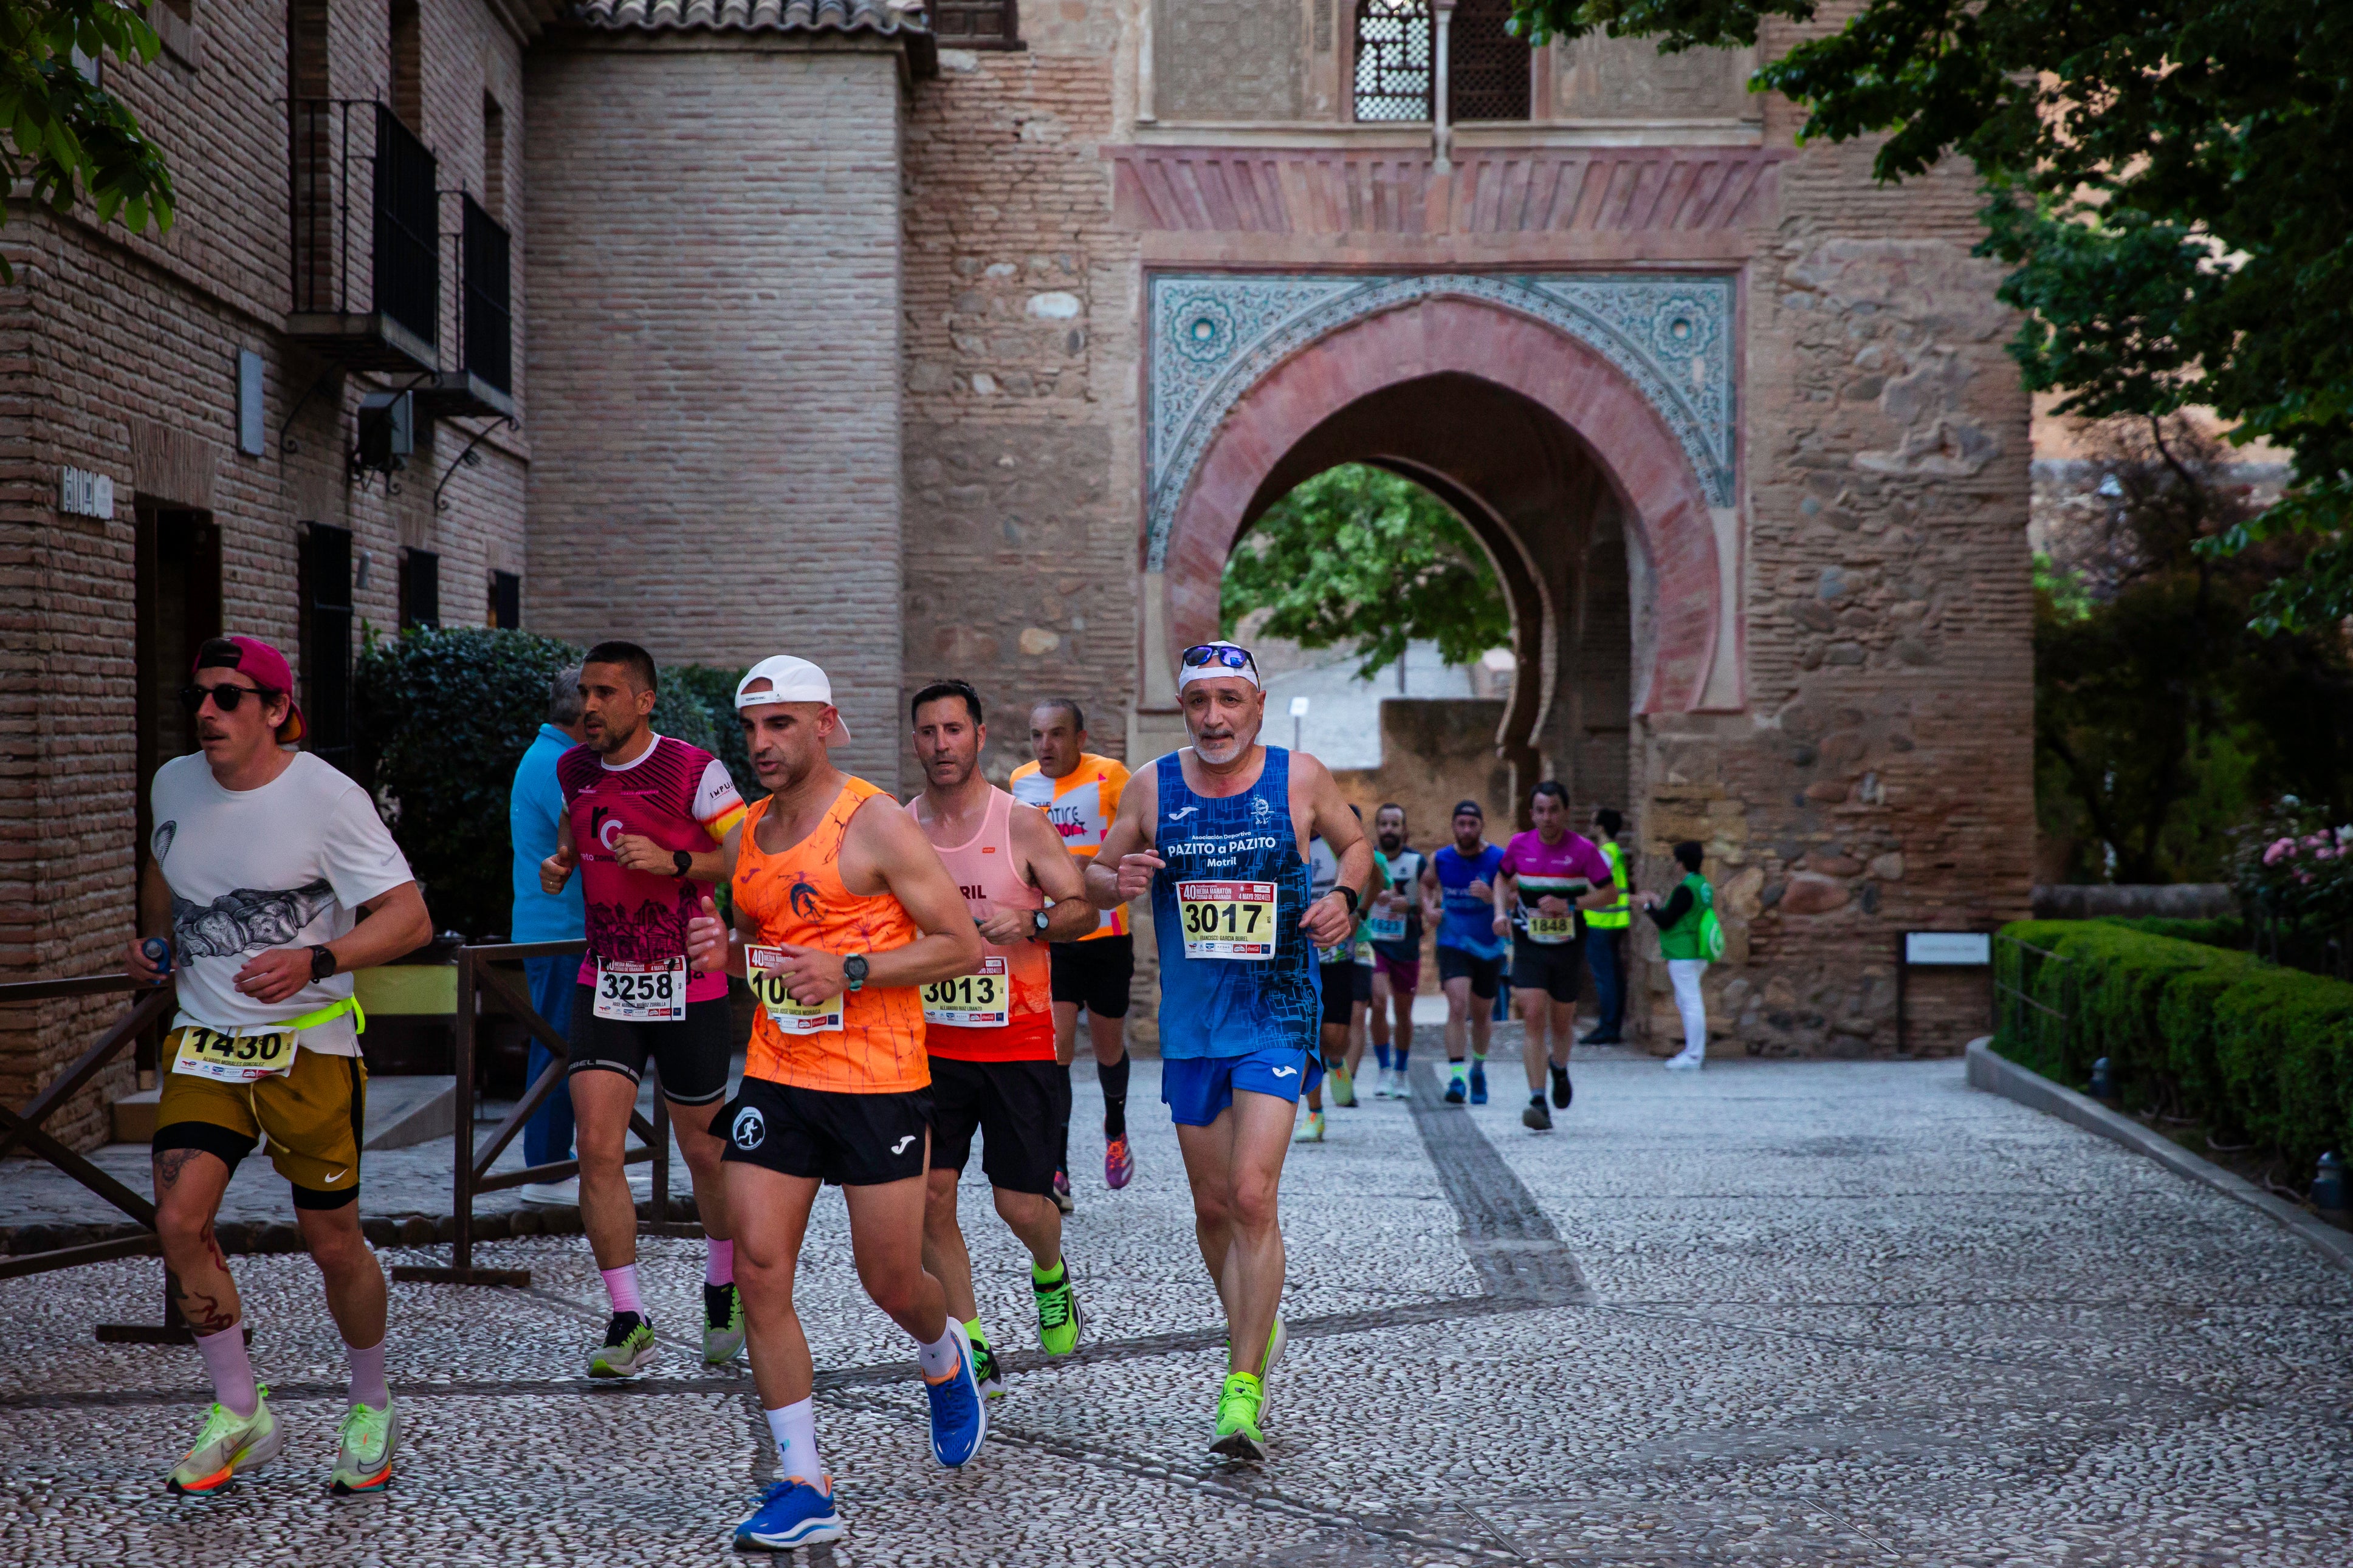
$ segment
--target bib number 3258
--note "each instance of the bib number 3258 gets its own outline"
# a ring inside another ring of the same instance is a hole
[[[680,1022],[686,1018],[687,964],[683,955],[665,962],[598,961],[594,1015],[597,1018],[628,1022]]]
[[[1275,953],[1278,885],[1269,881],[1179,881],[1176,887],[1186,957],[1191,959],[1269,961]]]

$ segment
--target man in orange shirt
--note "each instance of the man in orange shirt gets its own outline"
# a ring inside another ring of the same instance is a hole
[[[916,1340],[931,1407],[934,1454],[944,1466],[962,1466],[986,1438],[987,1417],[968,1336],[921,1258],[932,1100],[920,987],[976,972],[984,954],[964,900],[921,829],[885,791],[832,767],[825,748],[847,736],[824,672],[804,660],[778,656],[752,668],[735,699],[754,771],[770,794],[729,834],[735,929],[730,933],[709,900],[688,931],[695,967],[749,978],[761,1005],[739,1092],[712,1122],[726,1140],[723,1161],[730,1213],[746,1216],[735,1228],[735,1263],[755,1384],[779,1451],[781,1479],[735,1533],[738,1547],[778,1549],[839,1540],[844,1532],[814,1441],[812,1358],[792,1300],[795,1272],[811,1207],[822,1183],[843,1186],[860,1280],[873,1300]]]

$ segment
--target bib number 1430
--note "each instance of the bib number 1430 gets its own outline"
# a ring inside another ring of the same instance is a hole
[[[1259,881],[1179,881],[1176,887],[1186,956],[1190,959],[1266,960],[1273,957],[1276,942],[1277,884]]]
[[[683,955],[665,962],[598,961],[594,1016],[603,1019],[629,1022],[682,1022],[686,1016],[687,964]]]

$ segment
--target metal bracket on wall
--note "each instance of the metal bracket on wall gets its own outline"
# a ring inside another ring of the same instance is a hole
[[[302,394],[280,426],[278,446],[281,457],[299,451],[299,443],[288,435],[290,426],[313,397],[341,380],[342,371],[332,369],[322,374]]]
[[[519,421],[510,417],[495,420],[476,433],[466,447],[450,463],[437,485],[433,497],[435,512],[438,514],[448,509],[443,492],[457,470],[461,465],[469,468],[479,467],[481,461],[476,449],[488,437],[502,428],[520,428]]]

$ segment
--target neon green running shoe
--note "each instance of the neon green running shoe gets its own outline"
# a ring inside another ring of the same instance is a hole
[[[1061,1266],[1060,1279],[1050,1285],[1037,1282],[1033,1269],[1033,1294],[1038,1316],[1040,1342],[1050,1356],[1060,1358],[1075,1352],[1082,1329],[1082,1318],[1066,1259]]]
[[[399,1425],[396,1411],[390,1400],[381,1411],[354,1401],[348,1410],[339,1431],[339,1449],[331,1481],[331,1490],[339,1497],[385,1489],[392,1478],[392,1458],[397,1444]]]
[[[597,1379],[622,1378],[634,1375],[651,1363],[657,1352],[657,1342],[649,1320],[638,1312],[617,1312],[612,1315],[605,1342],[593,1350],[588,1361],[587,1376]]]
[[[225,1486],[237,1473],[259,1467],[282,1451],[286,1434],[267,1405],[268,1388],[262,1386],[254,1414],[241,1417],[216,1402],[211,1405],[194,1446],[166,1479],[167,1489],[175,1495],[206,1494]]]
[[[985,1398],[1003,1398],[1007,1394],[1003,1373],[977,1320],[965,1324],[973,1348],[975,1377]]]
[[[716,1286],[706,1284],[703,1289],[705,1317],[702,1343],[702,1360],[706,1366],[719,1366],[730,1362],[742,1352],[745,1337],[744,1317],[739,1288],[732,1282]]]
[[[1225,1379],[1218,1406],[1216,1434],[1210,1451],[1230,1458],[1261,1460],[1266,1457],[1266,1443],[1259,1423],[1263,1388],[1258,1377],[1250,1373],[1232,1373]]]

